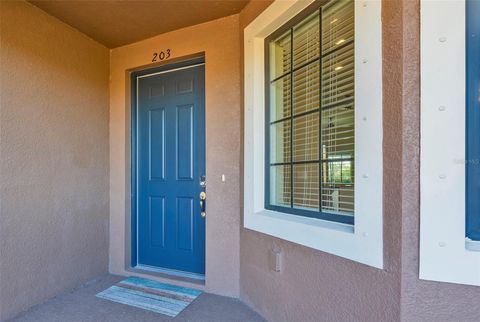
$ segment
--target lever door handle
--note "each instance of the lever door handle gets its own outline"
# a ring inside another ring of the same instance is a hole
[[[206,216],[206,210],[205,212],[206,204],[206,193],[202,191],[201,193],[200,191],[200,201],[201,215],[204,219]]]

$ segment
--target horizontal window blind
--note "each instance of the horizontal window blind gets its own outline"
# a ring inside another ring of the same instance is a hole
[[[269,155],[267,167],[269,179],[268,186],[269,200],[268,205],[293,210],[297,213],[309,216],[322,217],[321,213],[327,213],[353,217],[354,208],[354,0],[338,0],[330,2],[306,16],[303,20],[289,28],[280,35],[269,40],[269,84],[268,135]]]

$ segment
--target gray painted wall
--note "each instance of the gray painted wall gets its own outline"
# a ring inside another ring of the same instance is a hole
[[[0,320],[4,320],[27,308],[107,272],[108,262],[108,104],[109,50],[84,35],[27,3],[0,1],[1,36],[0,51],[1,68],[0,73],[0,197]]]

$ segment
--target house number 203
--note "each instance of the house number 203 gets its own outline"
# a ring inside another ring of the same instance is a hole
[[[170,51],[172,50],[168,49],[167,50],[159,52],[154,52],[153,55],[152,62],[163,61],[161,60],[168,59],[171,55]]]

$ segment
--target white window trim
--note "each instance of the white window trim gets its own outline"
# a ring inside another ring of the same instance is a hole
[[[439,1],[422,0],[421,5],[421,153],[420,179],[421,185],[420,256],[420,279],[475,285],[480,285],[480,253],[467,250],[465,236],[465,165],[462,161],[465,157],[465,106],[466,102],[465,91],[466,87],[465,80],[465,0]]]
[[[381,1],[355,1],[355,8],[355,189],[355,225],[351,226],[318,219],[297,216],[264,209],[264,187],[265,127],[264,39],[270,34],[311,4],[314,0],[283,1],[278,0],[273,3],[249,25],[244,30],[245,113],[244,168],[244,227],[253,230],[379,268],[383,268],[383,166],[382,145],[383,141],[382,112],[382,54]]]

